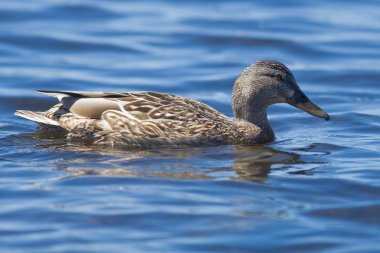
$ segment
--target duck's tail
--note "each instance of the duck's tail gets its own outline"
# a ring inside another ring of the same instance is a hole
[[[24,110],[17,110],[15,113],[16,116],[19,116],[35,122],[45,125],[52,125],[59,126],[59,123],[56,121],[45,116],[43,112],[36,112]]]

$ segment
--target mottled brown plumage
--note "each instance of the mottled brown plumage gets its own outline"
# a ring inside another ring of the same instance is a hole
[[[20,110],[16,112],[16,115],[35,121],[41,125],[42,131],[63,131],[69,139],[77,139],[92,143],[118,145],[130,147],[175,146],[190,145],[237,144],[256,144],[270,142],[275,138],[267,118],[267,107],[272,104],[286,102],[308,112],[313,115],[328,119],[328,115],[309,100],[298,87],[292,74],[286,66],[278,62],[266,60],[252,65],[244,71],[235,82],[232,102],[235,119],[230,121],[226,116],[207,105],[184,97],[154,92],[129,92],[125,93],[107,92],[77,92],[39,91],[45,94],[57,97],[61,102],[45,112],[36,112]]]

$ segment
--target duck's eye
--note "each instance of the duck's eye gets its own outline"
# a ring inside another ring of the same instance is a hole
[[[277,81],[283,81],[283,79],[282,75],[278,74],[275,74],[274,77],[275,77]]]

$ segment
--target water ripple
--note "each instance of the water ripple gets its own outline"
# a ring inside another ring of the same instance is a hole
[[[6,252],[102,252],[106,251],[153,252],[379,252],[379,184],[380,142],[378,137],[380,122],[378,81],[380,77],[379,45],[380,37],[378,2],[374,0],[356,2],[287,0],[283,1],[196,1],[179,2],[171,0],[137,1],[93,1],[83,0],[72,2],[38,0],[25,2],[0,1],[0,196],[0,250]],[[231,95],[234,78],[247,66],[264,57],[282,61],[292,69],[300,86],[311,99],[330,113],[331,121],[325,122],[286,105],[271,106],[269,110],[270,120],[278,139],[269,145],[136,150],[119,150],[68,142],[61,136],[35,134],[35,124],[13,116],[16,109],[45,110],[57,101],[35,93],[36,89],[116,91],[149,90],[178,94],[203,101],[232,118]]]

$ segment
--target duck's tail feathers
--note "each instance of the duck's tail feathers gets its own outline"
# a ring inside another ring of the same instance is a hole
[[[41,112],[36,112],[24,110],[17,110],[15,113],[16,116],[19,116],[35,122],[46,125],[52,125],[59,126],[59,123],[56,121],[52,119],[48,118]]]

